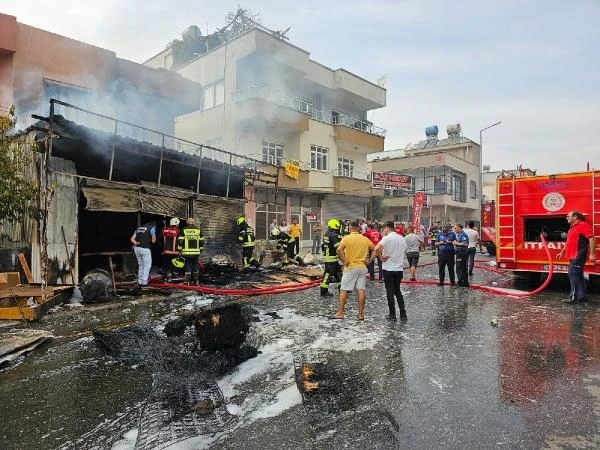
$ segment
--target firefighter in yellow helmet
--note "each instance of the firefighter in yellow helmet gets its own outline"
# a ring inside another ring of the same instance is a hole
[[[342,274],[337,254],[337,249],[340,245],[341,237],[340,235],[342,226],[338,219],[333,218],[328,220],[327,225],[327,230],[323,237],[322,244],[322,251],[325,268],[324,269],[324,275],[320,285],[320,290],[321,296],[333,296],[333,294],[329,292],[329,283],[333,280],[340,283]]]
[[[181,230],[177,240],[177,248],[181,255],[185,260],[185,271],[187,281],[191,284],[197,284],[197,276],[199,266],[198,261],[199,256],[202,254],[204,245],[204,238],[199,227],[196,226],[194,218],[188,218],[186,221],[186,226]]]
[[[253,253],[255,245],[255,235],[253,230],[246,221],[245,217],[241,216],[237,220],[237,224],[239,228],[238,241],[242,247],[242,254],[243,270],[247,271],[253,268],[257,271],[260,267],[260,263],[253,257]]]

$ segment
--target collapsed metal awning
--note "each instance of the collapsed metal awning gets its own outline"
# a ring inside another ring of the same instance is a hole
[[[87,200],[85,209],[91,211],[128,212],[141,212],[166,216],[179,217],[188,217],[188,201],[185,199],[170,197],[163,195],[143,193],[138,190],[109,188],[88,187],[84,187],[80,189]]]

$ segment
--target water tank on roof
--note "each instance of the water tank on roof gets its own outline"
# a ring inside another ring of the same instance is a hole
[[[451,124],[447,126],[446,130],[449,137],[458,136],[461,134],[461,127],[460,123],[456,123],[458,124]]]
[[[437,138],[437,137],[439,130],[437,125],[432,125],[425,128],[425,133],[428,139],[429,138]]]
[[[189,40],[196,39],[202,36],[202,34],[198,26],[194,25],[192,25],[182,32],[182,38],[185,40]]]

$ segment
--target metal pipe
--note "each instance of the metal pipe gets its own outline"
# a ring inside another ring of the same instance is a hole
[[[201,176],[202,160],[202,152],[203,148],[202,144],[199,148],[199,154],[198,169],[198,173],[196,187],[196,194],[199,194]]]
[[[117,131],[118,121],[115,120],[114,132],[112,148],[111,160],[109,172],[109,180],[112,180],[112,176],[114,164],[115,149],[116,143],[116,139]]]
[[[230,197],[229,196],[230,179],[231,173],[232,155],[231,153],[230,155],[228,169],[227,183],[226,194],[226,198]]]
[[[165,146],[165,137],[166,136],[162,135],[162,142],[160,159],[159,166],[159,172],[158,177],[157,186],[160,187],[161,181],[162,170],[163,158]]]

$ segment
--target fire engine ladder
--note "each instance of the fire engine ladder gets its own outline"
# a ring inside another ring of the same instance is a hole
[[[592,173],[592,222],[593,232],[596,237],[600,236],[600,171],[594,170]]]
[[[498,250],[500,252],[499,256],[503,259],[507,259],[512,261],[516,261],[516,246],[515,223],[515,180],[513,176],[510,180],[510,192],[499,192],[498,230],[501,238],[503,235],[512,236],[511,242],[512,246],[512,253],[510,257],[505,254],[509,248],[504,249],[502,243],[500,243]],[[502,231],[508,231],[506,234]]]

